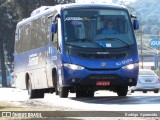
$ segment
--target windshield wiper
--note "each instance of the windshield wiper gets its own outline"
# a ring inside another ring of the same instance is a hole
[[[92,43],[101,48],[106,49],[104,47],[92,40],[86,38],[80,39],[79,39],[75,38],[77,39],[73,39],[66,41],[69,42],[87,42],[85,41]]]
[[[111,41],[112,40],[117,40],[121,42],[122,43],[124,43],[127,47],[131,46],[129,44],[118,38],[103,38],[99,40],[103,40],[106,39]]]

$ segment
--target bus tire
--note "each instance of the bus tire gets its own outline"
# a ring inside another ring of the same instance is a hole
[[[60,98],[67,98],[69,93],[69,89],[66,87],[60,87],[59,90],[59,94]]]
[[[154,93],[158,93],[160,91],[158,90],[154,90]]]
[[[117,92],[118,96],[126,96],[128,91],[128,86],[120,86],[122,87],[117,87]]]
[[[30,79],[28,82],[28,87],[27,85],[29,99],[40,98],[44,98],[44,91],[42,90],[33,90],[32,88],[32,84]]]
[[[87,97],[94,97],[94,91],[90,90],[88,91],[87,92]]]
[[[32,90],[32,85],[31,80],[29,80],[27,85],[28,95],[29,99],[32,99],[36,97],[36,90]]]
[[[42,90],[36,90],[36,94],[37,94],[36,98],[44,98],[44,91]]]
[[[54,80],[55,92],[56,95],[59,95],[59,90],[58,89],[59,83],[58,78],[56,72],[54,74]]]
[[[143,93],[147,93],[147,90],[144,90]]]

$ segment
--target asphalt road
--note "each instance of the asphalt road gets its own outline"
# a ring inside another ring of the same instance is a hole
[[[111,92],[107,91],[97,91],[94,98],[77,98],[76,99],[75,94],[71,94],[70,93],[69,98],[59,98],[59,97],[54,95],[46,94],[44,100],[45,101],[49,103],[54,104],[61,106],[70,107],[75,109],[88,110],[93,110],[112,111],[138,111],[136,110],[143,111],[160,111],[160,93],[158,94],[152,93],[154,92],[149,92],[145,94],[141,92],[130,93],[125,97],[118,97],[116,93]]]
[[[83,115],[87,117],[89,114],[90,118],[91,112],[93,116],[94,111],[109,111],[115,112],[115,114],[123,112],[122,116],[124,111],[127,111],[131,115],[130,113],[133,113],[137,111],[147,111],[151,113],[155,113],[156,110],[156,114],[160,114],[160,93],[156,94],[152,92],[145,93],[145,94],[141,92],[130,93],[125,97],[118,97],[116,93],[111,92],[107,91],[96,91],[95,93],[95,97],[93,98],[77,98],[76,99],[75,94],[69,94],[69,98],[60,98],[54,94],[45,94],[45,95],[44,99],[33,99],[29,100],[27,95],[27,91],[19,90],[21,89],[11,88],[0,88],[0,102],[7,102],[11,104],[13,108],[12,110],[16,109],[17,107],[26,108],[24,109],[25,111],[27,107],[29,110],[46,111],[77,111],[79,112],[74,114],[78,114],[79,117],[83,116]],[[133,117],[134,115],[133,116],[126,116],[129,117]],[[85,111],[89,111],[88,113]],[[99,115],[100,112],[97,114]]]

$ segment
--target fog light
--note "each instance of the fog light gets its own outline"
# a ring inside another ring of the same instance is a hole
[[[72,78],[72,82],[75,82],[77,80],[73,79]]]
[[[133,81],[130,77],[129,82],[133,82]]]
[[[78,83],[80,80],[80,78],[72,78],[68,81],[71,83]]]

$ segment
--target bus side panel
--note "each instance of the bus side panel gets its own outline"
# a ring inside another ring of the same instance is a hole
[[[48,87],[53,87],[53,76],[52,78],[53,74],[52,76],[52,70],[54,69],[53,62],[50,60],[52,59],[46,58],[46,64],[47,62],[46,67],[46,71],[47,75],[46,73],[48,83]]]
[[[46,76],[46,56],[48,55],[47,51],[46,47],[47,49],[47,46],[44,46],[42,47],[28,52],[28,58],[26,59],[30,60],[28,62],[28,70],[30,73],[30,77],[31,75],[33,76],[31,80],[33,85],[33,89],[39,89],[48,88],[48,84]]]
[[[34,84],[33,87],[34,85],[33,89],[39,89],[44,88],[48,88],[48,84],[46,78],[46,74],[45,70],[46,72],[45,68],[41,68],[33,70],[32,69],[33,81],[32,79],[32,84]]]
[[[31,79],[33,89],[39,89],[48,88],[48,84],[46,72],[46,58],[48,55],[48,39],[49,25],[47,24],[48,22],[48,15],[45,16],[41,17],[40,17],[33,20],[24,22],[24,24],[16,28],[19,29],[19,33],[17,29],[16,43],[15,52],[16,53],[14,57],[15,66],[15,70],[16,72],[20,72],[25,71],[23,74],[24,80],[25,82],[25,76],[28,72],[29,73],[30,81]],[[23,76],[18,74],[17,79],[18,79],[17,82],[21,82],[20,80],[22,77]],[[24,82],[20,83],[17,83],[20,88],[23,88],[19,86],[22,84],[24,84],[21,86],[26,86],[26,83]]]
[[[24,89],[26,89],[26,75],[28,72],[29,76],[30,80],[31,80],[33,89],[39,89],[48,88],[48,85],[46,75],[45,61],[46,51],[46,46],[45,46],[38,49],[29,51],[29,52],[24,53],[17,55],[16,54],[14,59],[15,65],[15,75],[16,87]]]
[[[49,43],[49,46],[47,46],[46,50],[47,48],[46,63],[46,76],[48,84],[48,87],[54,87],[53,82],[53,72],[52,74],[54,67],[55,69],[55,66],[53,62],[54,59],[52,55],[54,51],[51,46],[52,45],[50,45],[53,38],[52,39],[51,26],[52,22],[52,18],[48,19],[47,18],[46,25],[48,27],[48,31],[46,33],[47,42]]]
[[[15,52],[14,57],[14,74],[15,86],[18,88],[22,89],[26,89],[26,84],[25,77],[26,71],[25,70],[27,69],[27,65],[24,65],[28,63],[28,59],[27,58],[23,58],[25,57],[21,54],[16,54]]]
[[[15,82],[15,86],[18,88],[22,89],[26,89],[25,75],[25,72],[17,72],[19,73],[15,73],[15,78],[14,76]]]

